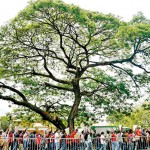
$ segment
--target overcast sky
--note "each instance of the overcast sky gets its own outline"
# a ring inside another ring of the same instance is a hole
[[[117,16],[120,16],[123,20],[128,21],[131,19],[133,15],[137,14],[137,12],[141,11],[149,20],[150,18],[150,0],[62,0],[67,3],[72,3],[77,5],[81,7],[82,8],[89,10],[98,11],[106,14],[107,13],[111,13]],[[16,16],[19,11],[21,10],[28,4],[29,0],[0,0],[0,25],[3,25],[12,18]],[[8,105],[9,104],[5,102],[0,100],[1,104],[0,105],[0,115],[2,115],[7,112],[9,111]]]
[[[63,0],[64,2],[69,3],[73,3],[85,9],[97,11],[105,13],[111,13],[121,17],[126,21],[129,21],[132,17],[135,14],[140,11],[142,11],[146,17],[150,19],[150,0]],[[28,4],[29,0],[0,0],[0,25],[4,24],[6,22],[10,19],[12,18],[21,10]]]

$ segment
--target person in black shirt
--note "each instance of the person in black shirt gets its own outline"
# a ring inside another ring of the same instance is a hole
[[[61,142],[61,150],[66,150],[66,134],[65,130],[62,131]]]

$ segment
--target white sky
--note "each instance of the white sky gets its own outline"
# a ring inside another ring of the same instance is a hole
[[[150,0],[62,0],[67,3],[72,3],[77,5],[81,7],[82,8],[90,10],[97,11],[104,13],[111,13],[121,17],[126,21],[129,21],[132,17],[135,14],[139,11],[142,11],[146,17],[150,19],[150,12],[149,14],[150,6]],[[0,25],[4,24],[7,21],[15,16],[21,10],[28,4],[29,0],[0,0]]]
[[[150,0],[62,0],[67,3],[72,3],[77,5],[81,7],[82,8],[90,10],[97,11],[104,13],[111,13],[117,16],[120,16],[123,20],[128,21],[132,18],[133,15],[140,11],[149,19],[150,19]],[[0,0],[0,25],[2,25],[4,24],[12,18],[16,16],[19,11],[21,10],[28,4],[29,0]],[[3,101],[0,100],[1,104],[0,105],[0,115],[2,115],[7,112],[9,111],[8,104],[7,102]]]

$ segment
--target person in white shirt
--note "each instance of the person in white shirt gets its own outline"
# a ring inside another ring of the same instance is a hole
[[[55,133],[55,140],[54,138],[55,142],[55,147],[56,149],[54,150],[59,150],[60,148],[60,136],[61,138],[60,134],[60,130],[58,128]]]
[[[104,135],[104,132],[101,132],[101,138],[100,136],[101,142],[101,146],[100,150],[106,150],[106,139]]]
[[[117,136],[117,140],[119,145],[119,149],[123,149],[123,136],[122,138],[123,133],[120,131],[118,131]]]
[[[24,150],[27,150],[28,146],[29,135],[26,129],[23,135],[23,144]]]
[[[85,148],[85,142],[84,135],[84,131],[82,131],[80,137],[81,142],[80,143],[80,150],[84,150]]]
[[[88,133],[87,140],[88,146],[88,150],[92,150],[92,142],[91,133]]]
[[[8,142],[8,134],[9,130],[7,130],[7,131],[2,133],[3,139],[4,137],[4,142],[3,149],[5,150],[6,149],[7,150],[8,148],[9,143]]]

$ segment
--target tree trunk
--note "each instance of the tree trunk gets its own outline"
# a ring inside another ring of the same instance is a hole
[[[81,99],[80,89],[79,84],[79,80],[77,80],[72,83],[74,83],[73,86],[75,98],[74,103],[71,109],[68,119],[69,132],[72,133],[74,130],[74,120],[78,111],[78,109]]]
[[[69,131],[70,135],[74,130],[74,118],[72,119],[68,119]]]

